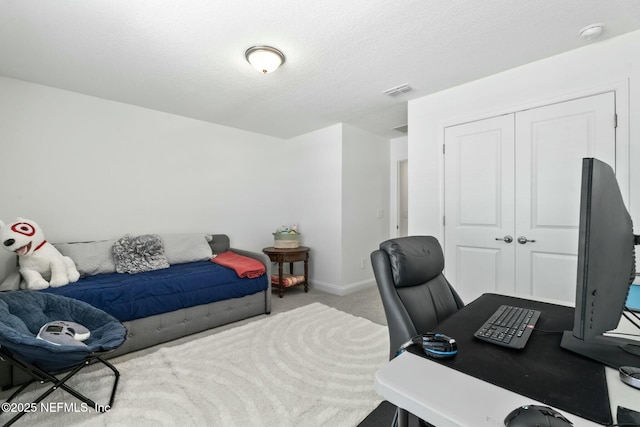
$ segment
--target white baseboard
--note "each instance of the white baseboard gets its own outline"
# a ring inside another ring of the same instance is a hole
[[[343,285],[339,285],[334,283],[328,283],[314,280],[310,281],[310,285],[319,290],[336,295],[341,296],[348,295],[371,287],[376,285],[375,280],[376,279],[372,278],[361,281]]]

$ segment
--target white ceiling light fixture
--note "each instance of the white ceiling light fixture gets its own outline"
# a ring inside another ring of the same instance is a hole
[[[274,47],[266,46],[253,46],[246,50],[245,55],[248,62],[257,70],[265,74],[272,72],[279,68],[285,61],[285,57],[283,53]]]
[[[580,30],[579,35],[584,39],[589,40],[594,39],[598,37],[603,33],[605,25],[601,23],[596,23],[587,26]]]

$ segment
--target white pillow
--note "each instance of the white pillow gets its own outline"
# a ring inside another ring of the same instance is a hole
[[[71,258],[74,262],[81,276],[109,273],[115,272],[116,268],[112,253],[112,247],[116,240],[108,240],[87,242],[67,243],[55,243],[54,245],[63,255]]]
[[[165,254],[170,264],[176,264],[208,260],[213,257],[213,252],[208,242],[212,240],[212,235],[193,233],[191,234],[159,234],[164,243]]]

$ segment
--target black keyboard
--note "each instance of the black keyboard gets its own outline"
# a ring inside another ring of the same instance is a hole
[[[474,335],[476,337],[482,340],[499,345],[511,348],[520,349],[524,348],[529,339],[535,325],[540,316],[541,312],[537,310],[533,310],[514,306],[502,305],[483,325]]]

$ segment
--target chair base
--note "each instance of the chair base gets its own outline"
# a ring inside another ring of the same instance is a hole
[[[400,408],[396,408],[390,427],[434,427],[433,425],[417,417],[405,410]]]
[[[81,364],[74,367],[60,379],[50,373],[44,371],[36,366],[24,362],[5,352],[0,348],[0,359],[9,362],[14,366],[28,374],[32,379],[21,386],[6,400],[0,409],[0,414],[4,413],[5,407],[32,384],[37,382],[41,384],[51,383],[52,385],[30,404],[22,404],[15,407],[24,409],[2,425],[9,426],[16,422],[24,415],[37,409],[40,402],[52,393],[59,388],[66,391],[98,412],[102,413],[110,410],[113,406],[120,375],[118,370],[110,363],[101,357],[101,353],[95,353],[91,355]],[[110,369],[114,375],[114,380],[108,405],[100,405],[65,383],[71,378],[80,371],[94,362],[100,362]]]

